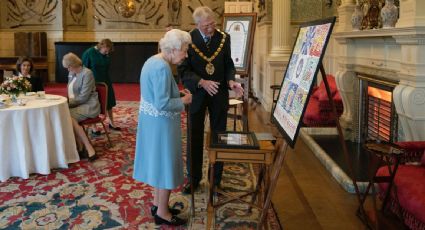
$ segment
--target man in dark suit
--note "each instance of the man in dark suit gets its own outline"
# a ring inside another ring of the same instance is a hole
[[[235,69],[233,61],[231,57],[230,40],[230,36],[226,33],[220,31],[215,28],[215,19],[213,11],[209,8],[205,6],[196,8],[193,13],[193,18],[197,27],[191,31],[192,43],[188,51],[188,56],[182,64],[178,66],[178,73],[185,87],[190,90],[193,96],[190,108],[191,127],[192,137],[191,144],[193,169],[191,169],[187,163],[187,168],[190,175],[193,175],[193,183],[195,190],[199,185],[199,183],[202,178],[202,168],[204,133],[204,124],[206,109],[208,109],[211,131],[214,132],[226,130],[228,104],[229,96],[229,89],[234,90],[237,95],[243,95],[243,89],[239,83],[235,82]],[[223,167],[223,163],[215,163],[215,179],[214,184],[218,186],[220,184]],[[183,193],[190,194],[190,188],[189,184],[184,187]]]

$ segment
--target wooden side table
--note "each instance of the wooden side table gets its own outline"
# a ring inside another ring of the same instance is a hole
[[[276,150],[271,141],[259,141],[260,149],[243,149],[213,148],[209,146],[210,142],[210,133],[208,133],[206,139],[207,143],[206,148],[208,150],[209,162],[209,198],[207,210],[208,212],[207,225],[207,229],[212,229],[213,220],[215,219],[215,209],[218,207],[233,201],[238,201],[244,203],[261,210],[262,217],[264,212],[268,211],[262,209],[267,200],[263,200],[270,185],[269,172],[269,168],[272,164]],[[260,171],[254,191],[248,192],[241,195],[235,195],[221,190],[214,187],[214,164],[217,162],[227,162],[250,163],[256,163],[261,165]],[[214,203],[213,196],[215,192],[219,193],[228,198],[220,202]],[[252,194],[252,198],[251,202],[247,202],[241,199]],[[258,204],[254,204],[256,199]],[[259,223],[260,226],[263,223]]]

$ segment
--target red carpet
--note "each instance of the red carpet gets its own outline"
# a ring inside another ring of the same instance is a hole
[[[117,102],[118,101],[140,101],[140,88],[138,83],[114,83],[113,86]],[[67,94],[66,87],[66,83],[49,83],[45,85],[45,90],[47,94],[53,94],[57,95],[66,96]]]
[[[139,102],[120,102],[114,110],[116,121],[123,131],[111,131],[111,139],[113,147],[107,148],[104,134],[92,140],[95,148],[100,157],[95,161],[91,163],[85,160],[70,165],[68,169],[55,169],[48,175],[32,174],[29,179],[11,178],[6,182],[0,183],[0,229],[174,229],[155,226],[149,209],[152,204],[152,188],[147,185],[134,181],[132,175]],[[183,196],[179,188],[171,194],[170,203],[173,207],[182,210],[181,217],[190,219],[188,224],[177,229],[206,229],[206,204],[207,198],[205,178],[201,183],[202,187],[196,194],[195,200],[196,216],[189,216],[190,196]],[[259,212],[255,209],[251,212],[247,212],[247,206],[239,203],[233,203],[218,209],[216,213],[215,229],[255,229]],[[225,167],[222,184],[222,188],[228,191],[236,192],[252,190],[255,179],[254,170],[252,164],[227,163]],[[271,207],[267,221],[268,229],[280,229],[279,222]],[[182,118],[182,134],[186,133],[186,123],[183,113]],[[207,154],[204,154],[204,176],[207,172]],[[183,146],[186,146],[186,136],[182,135]],[[185,156],[185,147],[182,152]]]
[[[122,83],[114,83],[113,86],[115,93],[116,99],[119,101],[140,101],[140,85],[137,83],[126,84]]]

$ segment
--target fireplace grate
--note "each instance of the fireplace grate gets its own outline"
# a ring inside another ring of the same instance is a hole
[[[360,80],[361,97],[360,101],[361,101],[359,110],[361,115],[359,120],[361,133],[360,138],[360,143],[371,140],[388,142],[392,143],[396,142],[398,138],[397,134],[398,126],[398,118],[392,98],[392,93],[394,89],[395,85],[390,82],[379,80],[363,76],[359,76]]]
[[[367,140],[381,140],[385,141],[390,142],[391,138],[391,103],[379,98],[369,95],[368,98],[367,126],[368,133],[367,134]]]

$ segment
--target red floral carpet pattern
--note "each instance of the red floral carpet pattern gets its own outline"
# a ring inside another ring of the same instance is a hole
[[[0,184],[0,229],[174,229],[169,227],[156,226],[150,213],[150,208],[152,204],[152,188],[148,185],[136,182],[132,178],[132,170],[133,164],[137,123],[138,102],[119,102],[114,112],[117,122],[122,128],[122,132],[110,131],[113,147],[107,149],[105,135],[94,138],[93,143],[100,157],[92,163],[85,160],[70,165],[68,169],[55,169],[48,175],[32,174],[29,179],[12,178],[5,182]],[[255,229],[258,217],[258,211],[254,209],[251,213],[247,213],[247,206],[242,204],[234,203],[218,209],[216,213],[216,229]],[[182,217],[191,219],[187,225],[176,229],[206,229],[206,210],[207,202],[206,184],[204,179],[202,189],[197,191],[195,204],[196,210],[196,217],[189,217],[190,196],[182,196],[179,187],[171,195],[170,202],[174,207],[183,210]],[[248,164],[226,164],[222,184],[223,189],[231,191],[252,189],[252,183],[255,179],[252,166]],[[267,222],[270,229],[280,229],[275,212],[270,208]],[[186,124],[183,118],[182,127],[185,134]],[[187,141],[184,137],[183,147]]]

